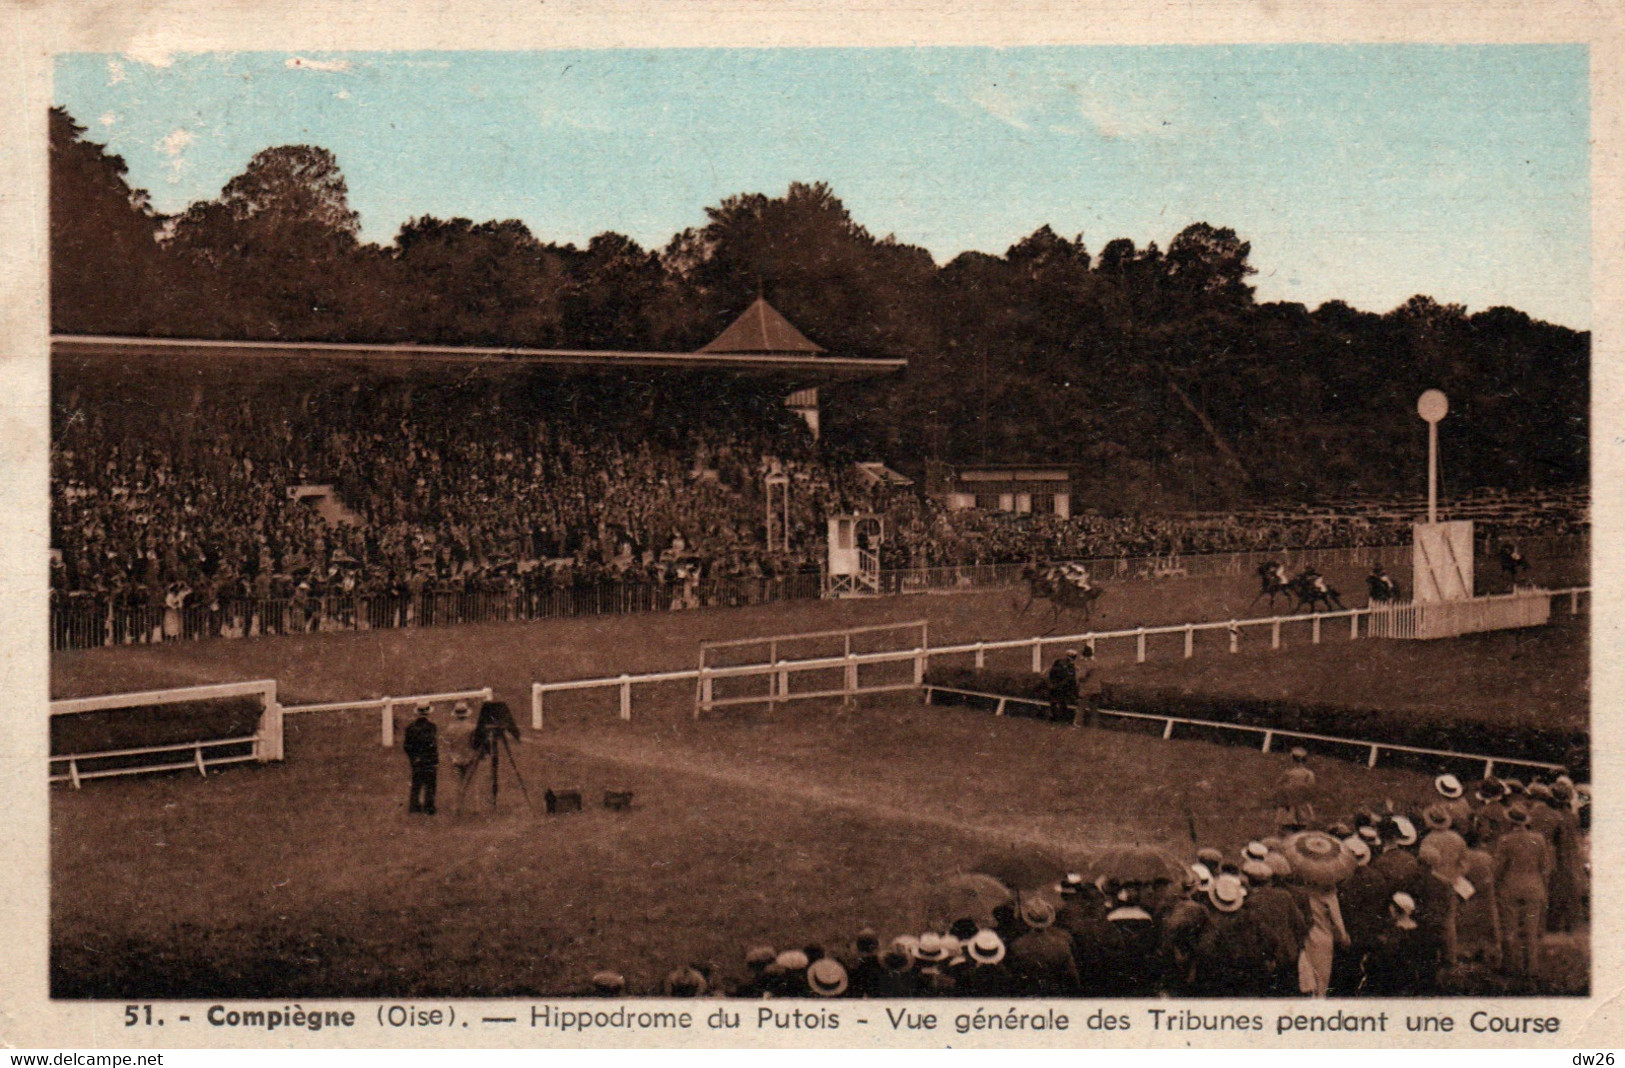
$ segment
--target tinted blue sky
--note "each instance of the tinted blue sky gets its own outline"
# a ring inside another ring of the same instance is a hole
[[[791,181],[826,180],[870,231],[929,248],[940,263],[969,248],[998,253],[1045,222],[1097,250],[1115,236],[1162,243],[1194,220],[1231,226],[1252,243],[1260,299],[1317,303],[1335,298],[1382,312],[1418,292],[1478,309],[1503,303],[1579,328],[1591,323],[1587,53],[1583,46],[1137,47],[1133,48],[652,50],[497,53],[210,54],[167,57],[63,56],[57,64],[55,98],[129,163],[132,179],[166,212],[212,196],[264,146],[314,142],[336,152],[367,238],[386,242],[414,214],[523,219],[541,239],[578,242],[611,229],[658,248],[677,230],[705,222],[704,208],[736,192],[782,193]]]

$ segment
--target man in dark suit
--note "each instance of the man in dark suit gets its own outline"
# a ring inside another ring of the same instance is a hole
[[[418,707],[416,718],[405,730],[403,736],[403,748],[411,768],[411,784],[408,809],[410,813],[423,812],[430,815],[435,814],[435,798],[439,758],[437,729],[429,717],[430,707],[425,704]]]

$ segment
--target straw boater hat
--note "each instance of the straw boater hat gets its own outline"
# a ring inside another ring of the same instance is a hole
[[[1340,839],[1346,838],[1356,833],[1352,825],[1343,821],[1338,821],[1328,825],[1325,829],[1327,833]]]
[[[1242,865],[1242,872],[1253,885],[1261,885],[1268,882],[1274,877],[1274,873],[1270,866],[1262,860],[1248,858]]]
[[[1435,785],[1437,792],[1446,798],[1453,800],[1462,797],[1464,793],[1464,788],[1456,776],[1449,774],[1441,774],[1435,778]]]
[[[1537,781],[1530,784],[1527,790],[1528,797],[1543,801],[1550,801],[1553,797],[1552,791],[1548,785],[1542,782]]]
[[[1358,866],[1367,866],[1371,859],[1371,850],[1365,841],[1357,836],[1351,836],[1343,839],[1343,847],[1355,860]]]
[[[1408,817],[1401,815],[1391,816],[1387,824],[1394,833],[1390,836],[1402,846],[1414,845],[1417,841],[1419,836],[1413,823]],[[1385,833],[1385,837],[1391,837]]]
[[[1242,850],[1242,856],[1244,861],[1248,859],[1262,860],[1269,854],[1269,847],[1263,843],[1255,840],[1248,843]]]
[[[891,948],[901,952],[913,960],[919,941],[917,937],[909,934],[902,934],[895,937],[891,944]]]
[[[913,951],[915,959],[928,963],[939,963],[946,960],[949,955],[948,949],[944,944],[942,936],[934,932],[927,932],[919,936]]]
[[[707,992],[707,985],[704,976],[696,969],[690,966],[674,970],[666,978],[663,984],[663,993],[670,997],[701,997]]]
[[[1351,872],[1356,865],[1353,857],[1344,850],[1340,841],[1322,832],[1304,831],[1292,835],[1285,844],[1283,852],[1292,866],[1294,878],[1307,885],[1325,888],[1334,887]]]
[[[947,954],[946,963],[954,964],[961,963],[965,960],[964,942],[958,937],[952,934],[943,934],[942,939],[943,946]]]
[[[1504,797],[1505,789],[1501,781],[1491,777],[1481,781],[1475,789],[1475,795],[1482,804]]]
[[[746,954],[746,964],[752,968],[758,970],[774,962],[777,956],[776,951],[770,946],[763,944],[750,948]]]
[[[800,950],[787,950],[780,953],[774,962],[789,972],[799,971],[807,968],[810,962],[806,953]]]
[[[815,962],[808,968],[807,979],[809,987],[813,993],[821,997],[838,997],[848,989],[848,976],[846,970],[837,960],[825,957]]]
[[[595,993],[604,996],[618,996],[624,993],[626,984],[624,977],[618,973],[607,970],[596,972],[591,979]]]
[[[1520,780],[1513,778],[1502,779],[1502,783],[1508,795],[1522,795],[1525,791],[1524,783]]]
[[[1198,861],[1206,866],[1211,870],[1216,870],[1224,859],[1222,852],[1215,848],[1205,847],[1198,850],[1196,856]]]
[[[1271,868],[1273,875],[1277,878],[1286,878],[1292,874],[1292,864],[1280,851],[1273,850],[1265,857],[1265,863]]]
[[[1079,894],[1086,881],[1080,873],[1074,872],[1067,872],[1058,889],[1062,896],[1073,896]]]
[[[978,931],[975,937],[967,945],[970,958],[980,965],[994,965],[999,963],[1005,958],[1006,948],[1004,942],[994,930],[984,928]]]
[[[1308,754],[1307,750],[1301,747],[1295,747],[1290,750],[1290,757],[1296,762],[1302,762],[1306,761]]]
[[[1391,899],[1391,908],[1395,915],[1395,922],[1396,926],[1406,930],[1415,930],[1418,925],[1412,917],[1416,908],[1416,903],[1410,894],[1401,891],[1394,894]]]
[[[1528,825],[1530,818],[1528,810],[1521,804],[1514,804],[1508,807],[1507,815],[1509,820],[1513,823],[1521,826]]]
[[[1423,811],[1423,819],[1430,830],[1441,831],[1449,828],[1452,822],[1450,814],[1441,804],[1431,804]]]
[[[1034,929],[1042,929],[1050,927],[1055,921],[1055,911],[1048,901],[1039,896],[1030,896],[1022,898],[1020,912],[1023,923]]]
[[[1195,863],[1189,867],[1193,885],[1200,889],[1205,891],[1207,887],[1212,881],[1214,877],[1212,872],[1205,864]]]
[[[1219,876],[1207,890],[1209,900],[1215,908],[1222,912],[1236,912],[1243,906],[1246,895],[1246,889],[1241,880],[1233,876]]]

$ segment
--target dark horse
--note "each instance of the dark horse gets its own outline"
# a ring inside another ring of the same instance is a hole
[[[1277,596],[1291,597],[1295,591],[1292,581],[1280,581],[1274,561],[1265,561],[1259,565],[1256,572],[1260,580],[1260,589],[1249,605],[1249,610],[1258,600],[1268,596],[1271,611]]]
[[[1307,607],[1312,612],[1323,606],[1326,611],[1346,611],[1346,606],[1341,602],[1339,591],[1326,584],[1324,591],[1316,587],[1313,574],[1306,571],[1291,580],[1290,591],[1296,600],[1294,613]]]
[[[1017,612],[1018,618],[1023,617],[1035,601],[1042,600],[1049,602],[1052,612],[1051,631],[1057,626],[1063,612],[1080,610],[1086,624],[1090,619],[1094,603],[1102,597],[1105,591],[1101,587],[1082,588],[1067,580],[1058,568],[1027,565],[1022,570],[1022,579],[1027,588],[1027,596]]]
[[[1499,551],[1500,565],[1511,586],[1515,590],[1519,587],[1520,581],[1530,570],[1530,565],[1515,545],[1502,545]]]
[[[1391,581],[1384,582],[1383,578],[1374,574],[1367,576],[1366,581],[1368,589],[1368,601],[1373,604],[1398,602],[1403,600],[1403,591]]]

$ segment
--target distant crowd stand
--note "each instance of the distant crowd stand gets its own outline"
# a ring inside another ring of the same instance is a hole
[[[516,390],[416,399],[411,389],[317,391],[297,403],[198,401],[189,414],[155,421],[148,406],[68,396],[53,411],[50,592],[52,648],[519,620],[767,603],[821,597],[828,515],[878,511],[888,520],[880,555],[883,593],[1006,584],[1033,560],[1088,559],[1097,578],[1249,573],[1264,553],[1319,567],[1405,563],[1413,511],[1408,502],[1352,499],[1315,507],[1255,507],[1224,513],[1061,517],[952,510],[912,490],[874,483],[849,462],[820,452],[802,425],[771,397],[733,399],[734,417],[723,427],[703,399],[661,398],[644,408],[572,396],[570,413],[524,401]],[[1452,514],[1474,512],[1491,538],[1517,539],[1527,558],[1582,552],[1589,510],[1583,491],[1564,494],[1482,495],[1452,505]],[[763,481],[772,472],[790,479],[789,544],[768,545]]]

